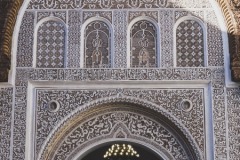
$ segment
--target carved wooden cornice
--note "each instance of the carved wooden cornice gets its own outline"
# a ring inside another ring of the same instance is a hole
[[[229,47],[231,66],[232,76],[232,80],[236,82],[240,82],[240,4],[239,0],[217,0],[221,8],[224,15],[228,30],[229,43]]]
[[[19,10],[24,0],[0,0],[0,9],[3,11],[0,15],[0,28],[1,32],[0,37],[0,82],[7,82],[8,71],[10,67],[11,61],[11,51],[12,37],[14,28]],[[240,4],[239,0],[216,0],[219,4],[223,12],[228,29],[229,41],[229,46],[231,61],[232,80],[240,83]]]
[[[230,4],[225,0],[216,0],[219,4],[221,8],[224,15],[228,30],[229,33],[234,33],[235,31],[235,25],[234,25],[235,23],[234,16],[233,16]]]
[[[10,69],[11,59],[11,51],[12,37],[18,13],[21,6],[23,2],[23,0],[1,0],[0,3],[1,8],[2,12],[0,16],[1,33],[0,40],[0,82],[6,82],[8,79],[8,70]]]
[[[234,8],[231,8],[234,16],[233,20],[235,21],[235,32],[233,33],[229,33],[229,37],[230,51],[231,61],[232,79],[233,81],[240,82],[240,1],[238,0],[232,0],[232,7]]]
[[[10,6],[10,8],[7,15],[4,31],[4,37],[2,47],[3,51],[6,56],[10,58],[11,56],[11,44],[13,32],[15,24],[17,18],[18,12],[23,2],[23,0],[14,0]]]

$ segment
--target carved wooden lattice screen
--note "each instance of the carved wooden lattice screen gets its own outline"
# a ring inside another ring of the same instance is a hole
[[[131,29],[130,36],[131,39],[130,43],[131,53],[131,67],[156,67],[158,66],[157,61],[157,56],[158,58],[157,51],[157,43],[156,45],[157,37],[157,33],[156,28],[151,22],[143,20],[144,21],[139,21],[134,24]]]
[[[88,68],[107,68],[111,67],[111,32],[108,25],[105,23],[101,21],[94,21],[87,25],[86,29],[85,30],[85,37],[84,35],[85,40],[85,44],[84,48],[85,52],[85,67]]]

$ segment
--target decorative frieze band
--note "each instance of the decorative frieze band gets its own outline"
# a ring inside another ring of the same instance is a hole
[[[25,73],[26,76],[28,76],[28,80],[35,80],[39,81],[44,80],[72,80],[79,81],[79,80],[83,81],[102,80],[207,80],[211,81],[211,69],[207,68],[190,68],[186,69],[182,68],[171,68],[167,69],[28,69],[18,69],[19,73],[20,73],[17,77],[16,83],[19,84],[22,79],[18,77]]]

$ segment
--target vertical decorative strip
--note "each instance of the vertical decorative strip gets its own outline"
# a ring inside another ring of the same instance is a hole
[[[26,129],[26,121],[27,101],[27,84],[29,72],[32,70],[30,69],[17,69],[16,72],[16,80],[15,85],[16,83],[15,102],[14,114],[13,138],[13,160],[21,160],[25,159],[25,149]]]
[[[17,56],[17,67],[32,67],[33,55],[33,43],[34,25],[34,13],[32,12],[25,12],[20,29],[18,41]]]
[[[214,12],[215,11],[208,11],[206,16],[207,24],[207,29],[208,35],[207,33],[208,55],[208,66],[223,66],[224,64],[223,46],[223,43],[221,30],[219,26],[217,18]]]
[[[174,19],[173,11],[171,10],[163,10],[159,12],[159,20],[160,26],[163,28],[160,28],[160,36],[161,42],[159,42],[160,48],[160,66],[163,67],[173,67],[173,24],[173,17]]]
[[[12,111],[12,100],[13,89],[11,88],[0,88],[0,134],[1,132],[0,137],[0,159],[3,160],[9,160],[10,158],[10,154],[11,148],[10,150],[11,136],[11,129]]]
[[[81,39],[80,41],[81,31],[81,15],[80,11],[78,11],[70,10],[68,13],[68,27],[69,25],[68,32],[68,48],[67,63],[67,67],[70,68],[76,68],[80,67],[80,47]]]
[[[113,15],[114,17],[113,23],[114,25],[114,49],[115,51],[113,56],[114,58],[114,68],[126,68],[127,66],[127,12],[125,11],[119,10],[121,11],[114,11]]]
[[[213,121],[214,137],[215,159],[218,160],[228,159],[227,157],[227,153],[226,130],[226,120],[225,101],[225,97],[226,93],[224,87],[225,86],[224,79],[224,69],[222,68],[216,68],[211,70],[213,71],[212,75],[212,92],[213,116]]]
[[[229,159],[234,160],[235,160],[239,159],[240,143],[240,125],[239,127],[240,121],[240,106],[239,108],[240,100],[240,88],[228,88],[227,91],[227,103],[228,111],[227,109],[228,115],[228,130],[229,148]]]

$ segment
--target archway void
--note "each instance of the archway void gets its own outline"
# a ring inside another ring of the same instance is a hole
[[[163,160],[163,158],[158,155],[150,149],[142,145],[136,143],[119,141],[115,142],[107,143],[104,144],[99,146],[94,147],[94,148],[81,158],[78,158],[78,160],[97,160],[95,159],[102,160],[127,160],[125,159],[134,160],[148,160],[146,159],[153,160]],[[113,145],[120,145],[120,150],[122,145],[130,145],[136,153],[140,155],[138,156],[139,157],[130,155],[128,156],[122,155],[124,156],[115,155],[111,157],[104,157],[104,156],[109,149],[112,148]]]

